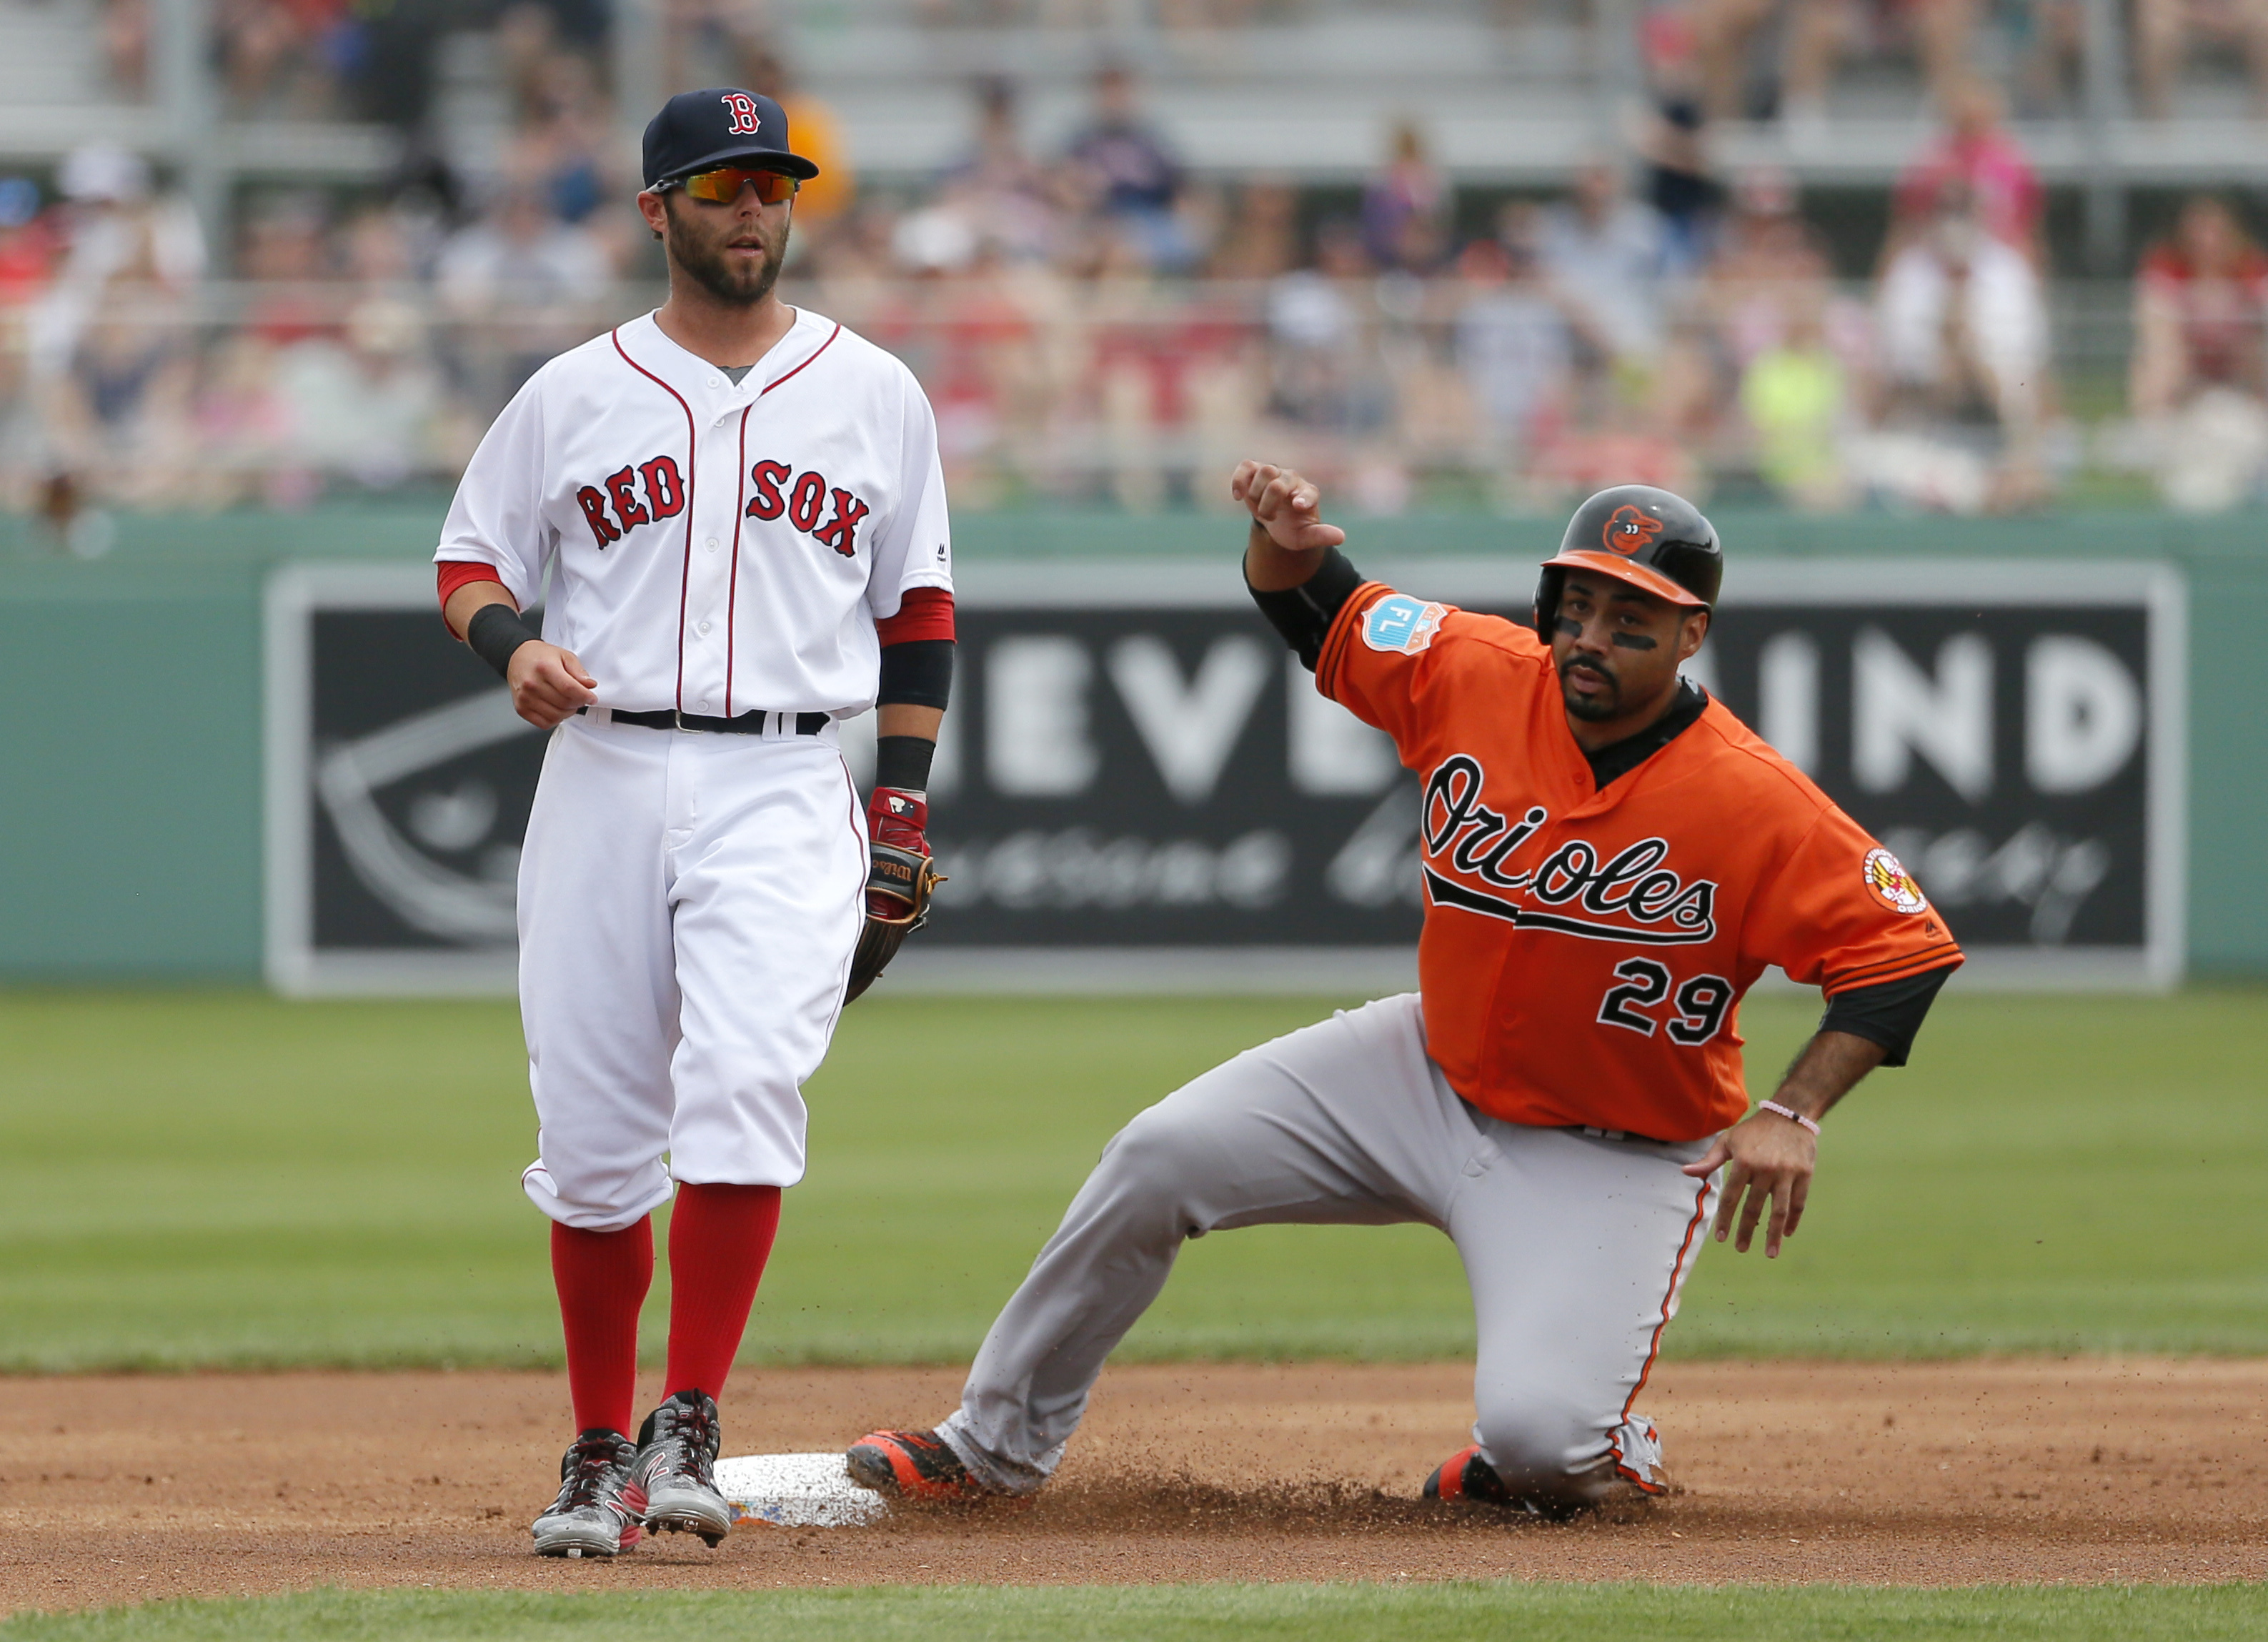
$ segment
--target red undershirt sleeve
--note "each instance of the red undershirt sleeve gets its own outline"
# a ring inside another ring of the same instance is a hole
[[[954,594],[948,590],[928,587],[909,588],[902,595],[900,607],[894,615],[877,621],[877,630],[880,644],[885,647],[911,642],[940,640],[951,642],[955,638]]]
[[[445,612],[448,602],[456,592],[466,586],[482,582],[501,584],[501,574],[495,566],[482,562],[463,561],[439,561],[437,566],[437,579],[438,600]]]

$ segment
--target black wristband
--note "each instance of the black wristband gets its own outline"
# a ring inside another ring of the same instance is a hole
[[[912,792],[925,792],[936,746],[935,740],[915,735],[879,736],[876,744],[875,785]]]
[[[948,705],[955,661],[955,643],[950,639],[909,640],[882,646],[878,682],[878,704],[902,703],[946,709]]]
[[[540,637],[527,627],[518,612],[506,603],[493,603],[481,607],[468,621],[465,638],[469,648],[502,676],[506,676],[511,657],[521,645]]]
[[[1326,549],[1316,569],[1307,582],[1289,589],[1264,592],[1247,587],[1263,616],[1273,625],[1309,671],[1314,671],[1324,640],[1339,611],[1362,584],[1362,576],[1338,549]]]

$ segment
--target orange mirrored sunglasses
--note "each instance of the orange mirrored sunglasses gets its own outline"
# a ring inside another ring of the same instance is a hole
[[[736,202],[744,186],[754,184],[759,202],[770,206],[792,198],[799,190],[800,180],[776,170],[733,166],[722,166],[687,175],[678,180],[690,196],[710,202],[728,204]]]

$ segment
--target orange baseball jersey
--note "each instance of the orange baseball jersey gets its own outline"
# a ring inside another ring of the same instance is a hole
[[[1962,954],[1945,924],[1898,861],[1719,702],[1644,762],[1601,790],[1568,725],[1549,647],[1518,623],[1418,599],[1371,582],[1346,601],[1328,634],[1315,668],[1318,688],[1393,738],[1403,762],[1424,782],[1420,836],[1426,906],[1418,959],[1428,1052],[1462,1097],[1493,1116],[1527,1125],[1591,1125],[1668,1141],[1699,1139],[1738,1121],[1748,1107],[1735,1015],[1741,996],[1771,964],[1830,995],[1959,963]]]

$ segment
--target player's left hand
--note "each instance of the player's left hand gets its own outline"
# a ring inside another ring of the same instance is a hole
[[[1784,1238],[1793,1234],[1800,1222],[1816,1163],[1816,1140],[1810,1132],[1786,1118],[1758,1110],[1719,1137],[1704,1157],[1683,1169],[1687,1175],[1701,1179],[1722,1166],[1727,1169],[1712,1229],[1715,1241],[1724,1242],[1737,1221],[1736,1251],[1748,1253],[1758,1222],[1769,1205],[1764,1251],[1767,1258],[1777,1258]]]
[[[1288,552],[1312,552],[1344,544],[1345,532],[1320,519],[1320,489],[1296,471],[1248,460],[1241,463],[1231,477],[1231,497],[1247,505],[1255,522],[1280,548]]]
[[[871,796],[866,814],[871,842],[927,858],[932,853],[925,838],[927,807],[924,796],[892,788],[876,787]],[[870,888],[867,905],[870,916],[887,917],[902,916],[905,909],[901,900]]]

